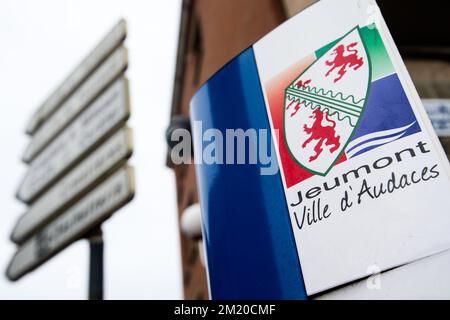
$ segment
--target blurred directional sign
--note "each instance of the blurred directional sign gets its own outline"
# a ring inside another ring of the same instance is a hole
[[[50,189],[33,203],[25,214],[18,221],[11,235],[11,241],[18,243],[22,243],[38,228],[56,216],[65,208],[79,198],[82,193],[88,191],[97,184],[100,179],[119,166],[132,154],[132,145],[131,130],[127,128],[123,128],[103,144]]]
[[[28,240],[21,246],[13,257],[7,269],[6,274],[9,279],[14,281],[18,279],[28,272],[39,266],[50,258],[81,237],[91,228],[100,224],[105,220],[113,213],[131,200],[134,195],[134,175],[131,167],[124,167],[118,171],[106,180],[97,188],[86,195],[82,199]]]
[[[6,275],[11,280],[16,280],[40,265],[72,243],[88,235],[112,214],[131,200],[134,194],[134,171],[126,164],[133,151],[131,131],[126,125],[130,112],[129,86],[128,81],[124,74],[128,65],[127,51],[123,45],[123,41],[126,37],[126,23],[122,19],[106,37],[34,114],[26,131],[32,136],[23,156],[23,160],[30,165],[17,191],[16,197],[28,205],[26,212],[19,218],[10,236],[11,240],[20,246],[7,268]]]
[[[129,104],[128,83],[125,78],[120,78],[97,99],[58,136],[50,144],[47,148],[36,157],[30,165],[28,172],[19,188],[17,195],[18,199],[27,203],[35,199],[46,187],[70,168],[117,127],[121,126],[128,119],[130,111]]]
[[[42,123],[58,108],[61,104],[95,69],[104,59],[110,55],[112,51],[122,43],[126,37],[126,23],[124,20],[120,20],[116,25],[106,36],[69,76],[62,83],[45,101],[38,109],[28,123],[26,131],[29,134],[34,134]]]
[[[80,86],[78,90],[71,95],[58,109],[39,129],[33,136],[23,156],[22,160],[27,163],[34,159],[39,152],[81,112],[86,108],[92,100],[127,68],[127,49],[120,47]]]

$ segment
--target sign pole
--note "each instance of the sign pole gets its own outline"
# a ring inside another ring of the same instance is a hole
[[[87,238],[89,242],[90,252],[89,277],[89,289],[88,296],[89,300],[103,300],[103,248],[104,246],[101,225],[92,231]]]

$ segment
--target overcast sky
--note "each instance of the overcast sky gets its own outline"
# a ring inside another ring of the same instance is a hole
[[[88,245],[86,241],[78,241],[35,271],[15,283],[10,283],[4,276],[5,269],[16,248],[9,240],[9,235],[18,217],[26,209],[13,196],[26,170],[26,166],[19,160],[28,142],[24,129],[32,113],[47,96],[84,57],[122,16],[128,23],[128,38],[125,43],[129,50],[130,64],[127,74],[130,81],[132,115],[128,125],[134,129],[135,152],[131,160],[136,169],[137,191],[134,201],[118,212],[104,224],[105,250],[105,299],[177,299],[182,297],[181,274],[176,213],[175,181],[172,171],[165,167],[165,147],[164,131],[168,123],[173,80],[180,10],[180,0],[158,1],[90,0],[0,0],[0,104],[2,112],[0,131],[1,163],[0,173],[0,299],[50,299],[85,299],[87,294]]]

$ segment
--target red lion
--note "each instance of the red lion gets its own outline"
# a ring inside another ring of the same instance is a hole
[[[323,126],[322,121],[324,117],[324,113],[319,110],[319,108],[317,108],[313,111],[313,115],[309,117],[314,119],[314,122],[309,129],[306,124],[303,127],[305,133],[311,134],[307,140],[301,145],[303,149],[313,140],[319,140],[316,144],[314,150],[315,154],[309,158],[309,162],[316,160],[323,151],[323,145],[328,146],[332,146],[329,152],[334,153],[340,146],[340,136],[336,134],[335,128],[336,126],[336,122],[329,118],[327,112],[325,115],[326,120],[332,124],[331,126]]]
[[[354,71],[358,69],[363,65],[363,58],[358,56],[358,50],[352,48],[356,46],[358,42],[353,42],[345,48],[343,44],[340,45],[331,53],[337,56],[331,61],[325,61],[326,65],[332,67],[326,74],[325,76],[329,76],[330,73],[336,68],[340,68],[338,72],[339,76],[334,80],[334,84],[341,79],[347,71],[347,67],[351,68],[352,66]],[[350,54],[344,56],[345,49],[347,49],[347,52],[350,52]]]

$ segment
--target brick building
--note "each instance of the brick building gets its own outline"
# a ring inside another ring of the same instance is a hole
[[[183,0],[173,96],[170,123],[167,133],[168,138],[174,128],[183,127],[189,129],[189,101],[198,88],[202,84],[228,61],[276,27],[286,19],[316,1],[307,0]],[[437,20],[425,27],[421,24],[422,28],[411,23],[404,24],[402,19],[397,19],[406,9],[387,1],[378,1],[384,15],[396,41],[407,61],[407,65],[423,98],[450,98],[450,88],[449,39],[436,34],[436,30],[447,30],[440,25],[441,20]],[[180,232],[183,272],[184,295],[186,299],[208,299],[206,276],[198,243],[199,238],[188,237],[184,232]],[[166,164],[174,170],[176,180],[178,211],[180,217],[187,208],[198,202],[195,177],[195,169],[193,164],[174,165],[168,156]],[[410,5],[408,12],[411,21],[424,16],[431,21],[436,13],[430,6],[424,8]],[[448,138],[440,138],[443,143],[448,146]]]

